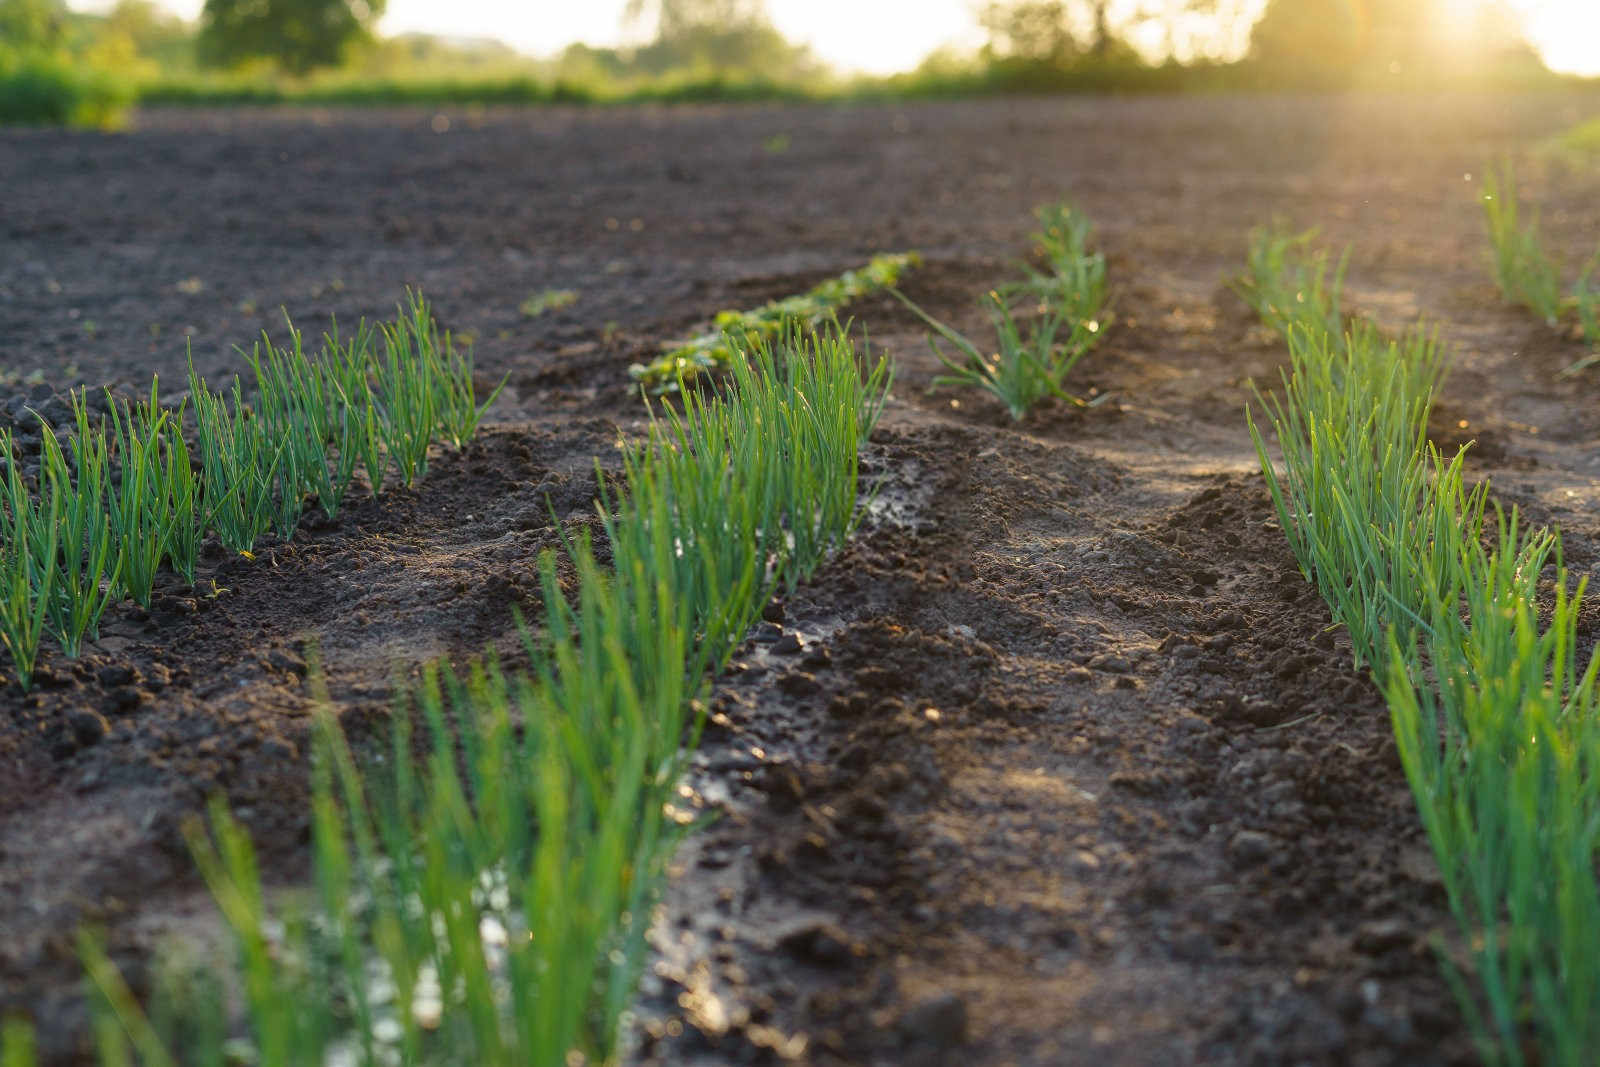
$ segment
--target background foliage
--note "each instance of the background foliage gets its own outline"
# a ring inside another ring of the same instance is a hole
[[[1270,0],[1258,17],[1253,0],[982,0],[973,7],[984,39],[974,50],[940,49],[913,71],[886,77],[850,76],[831,69],[807,47],[787,40],[770,19],[765,0],[630,0],[623,24],[637,44],[605,48],[575,43],[554,56],[531,58],[495,41],[375,33],[385,0],[208,0],[196,24],[174,18],[150,0],[120,0],[102,15],[69,11],[64,0],[0,0],[0,121],[113,125],[126,103],[220,105],[262,103],[369,104],[456,104],[773,99],[864,99],[1078,91],[1156,91],[1557,86],[1575,81],[1547,72],[1503,8],[1490,7],[1474,22],[1447,17],[1451,0]]]
[[[210,65],[225,66],[256,59],[269,61],[288,73],[302,76],[318,68],[340,66],[354,46],[369,39],[373,25],[384,10],[384,0],[206,0],[196,44],[199,56]]]

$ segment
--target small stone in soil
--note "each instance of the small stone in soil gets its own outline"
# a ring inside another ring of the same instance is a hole
[[[831,655],[825,647],[811,647],[801,661],[805,668],[814,670],[830,666],[832,661]]]
[[[102,685],[109,687],[129,684],[134,681],[134,672],[129,666],[115,664],[102,667],[97,674],[97,678]]]
[[[110,729],[104,717],[88,709],[76,708],[67,713],[66,721],[71,734],[79,746],[87,747],[101,740]]]
[[[1367,921],[1357,929],[1353,945],[1357,951],[1370,955],[1379,955],[1391,950],[1408,946],[1413,942],[1413,933],[1404,922],[1394,919]]]
[[[781,676],[777,682],[778,687],[786,694],[797,697],[810,695],[819,691],[821,687],[814,675],[801,671],[791,671]]]
[[[787,953],[813,963],[826,966],[842,966],[854,956],[864,954],[862,949],[847,933],[830,923],[820,920],[806,920],[779,934],[776,940],[777,947]]]
[[[274,649],[267,655],[267,661],[272,667],[285,672],[297,675],[305,675],[307,668],[305,661],[297,655],[284,649]]]
[[[785,634],[772,644],[771,650],[774,654],[785,655],[791,655],[799,653],[803,649],[804,644],[799,634],[791,631]]]
[[[840,695],[833,698],[828,707],[829,714],[837,718],[853,718],[862,714],[871,706],[871,700],[865,692],[857,690],[845,695]]]
[[[1254,866],[1264,862],[1272,856],[1276,849],[1277,842],[1271,835],[1257,831],[1243,830],[1235,834],[1229,843],[1229,851],[1236,864],[1240,866]]]
[[[140,692],[131,685],[123,685],[112,689],[107,693],[103,706],[106,712],[112,714],[124,714],[138,707],[141,701]]]
[[[941,1048],[948,1048],[962,1044],[966,1040],[968,1021],[966,1002],[958,994],[944,993],[927,999],[910,1008],[901,1019],[899,1025],[902,1035],[909,1041]]]
[[[1130,662],[1125,657],[1110,653],[1101,653],[1091,658],[1088,663],[1089,667],[1112,673],[1127,673],[1131,668]]]

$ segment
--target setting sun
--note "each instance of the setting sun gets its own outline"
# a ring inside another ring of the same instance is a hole
[[[1523,31],[1551,69],[1560,72],[1591,76],[1600,74],[1600,5],[1593,0],[1511,0],[1521,18]]]

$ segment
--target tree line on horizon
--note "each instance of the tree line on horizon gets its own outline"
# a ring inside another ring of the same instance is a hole
[[[0,57],[33,51],[61,55],[95,68],[169,75],[211,70],[305,77],[317,71],[347,69],[370,75],[515,75],[576,84],[626,85],[676,77],[756,81],[805,88],[836,86],[842,80],[808,48],[787,40],[772,23],[765,0],[629,0],[623,19],[643,44],[608,48],[575,43],[556,56],[536,61],[491,40],[466,42],[420,35],[380,38],[376,30],[387,0],[207,0],[197,23],[187,23],[147,0],[121,0],[104,15],[73,14],[62,0],[0,0]],[[1542,65],[1501,0],[1486,3],[1479,18],[1466,24],[1446,19],[1444,0],[1269,0],[1258,16],[1248,0],[976,0],[973,11],[985,41],[974,55],[942,49],[901,79],[936,79],[985,72],[1003,85],[1051,89],[1087,72],[1109,87],[1138,83],[1139,71],[1250,67],[1264,83],[1332,84],[1365,73],[1469,74],[1490,69],[1539,72]],[[1228,45],[1229,33],[1248,43],[1242,60]]]

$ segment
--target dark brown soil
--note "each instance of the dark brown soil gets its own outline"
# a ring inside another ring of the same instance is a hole
[[[71,939],[79,921],[101,922],[137,987],[148,947],[167,935],[216,937],[179,828],[220,790],[260,840],[273,878],[290,883],[304,868],[308,662],[321,658],[335,707],[358,737],[386,715],[397,681],[437,656],[460,661],[508,638],[512,608],[533,601],[535,555],[557,539],[548,514],[579,520],[593,503],[593,465],[642,418],[623,368],[723,309],[789,293],[880,251],[918,248],[929,262],[904,288],[936,315],[977,330],[976,295],[1013,274],[1037,203],[1068,196],[1097,219],[1117,291],[1118,322],[1076,381],[1114,397],[1093,411],[1046,410],[1019,427],[983,397],[927,389],[936,367],[912,318],[885,298],[854,310],[901,370],[893,401],[865,459],[882,487],[860,541],[779,606],[719,684],[690,784],[714,820],[682,852],[631,1036],[638,1063],[1415,1064],[1470,1061],[1472,1050],[1429,947],[1450,921],[1394,752],[1383,702],[1290,558],[1264,493],[1242,417],[1251,376],[1268,381],[1283,354],[1224,283],[1242,262],[1247,230],[1278,215],[1352,245],[1351,306],[1393,327],[1427,315],[1460,347],[1434,436],[1479,442],[1472,470],[1532,517],[1564,527],[1569,564],[1594,566],[1599,425],[1593,377],[1556,378],[1582,349],[1501,303],[1488,281],[1473,178],[1496,152],[1522,150],[1600,107],[1600,98],[1523,98],[1250,98],[1030,101],[846,109],[775,107],[452,114],[443,134],[431,113],[150,113],[128,134],[0,132],[0,334],[11,395],[47,402],[50,385],[178,383],[188,337],[198,367],[213,378],[242,365],[231,351],[288,310],[310,331],[386,312],[408,283],[424,288],[447,327],[475,338],[483,377],[511,376],[486,433],[462,455],[440,453],[416,489],[355,500],[336,523],[310,515],[293,542],[203,564],[199,588],[165,587],[152,612],[116,608],[82,660],[47,656],[36,693],[0,692],[0,1008],[38,1018],[48,1062],[77,1063],[87,1049]],[[1600,174],[1528,166],[1523,176],[1568,264],[1590,253],[1600,226]],[[548,287],[578,290],[577,304],[530,320],[518,305]]]

